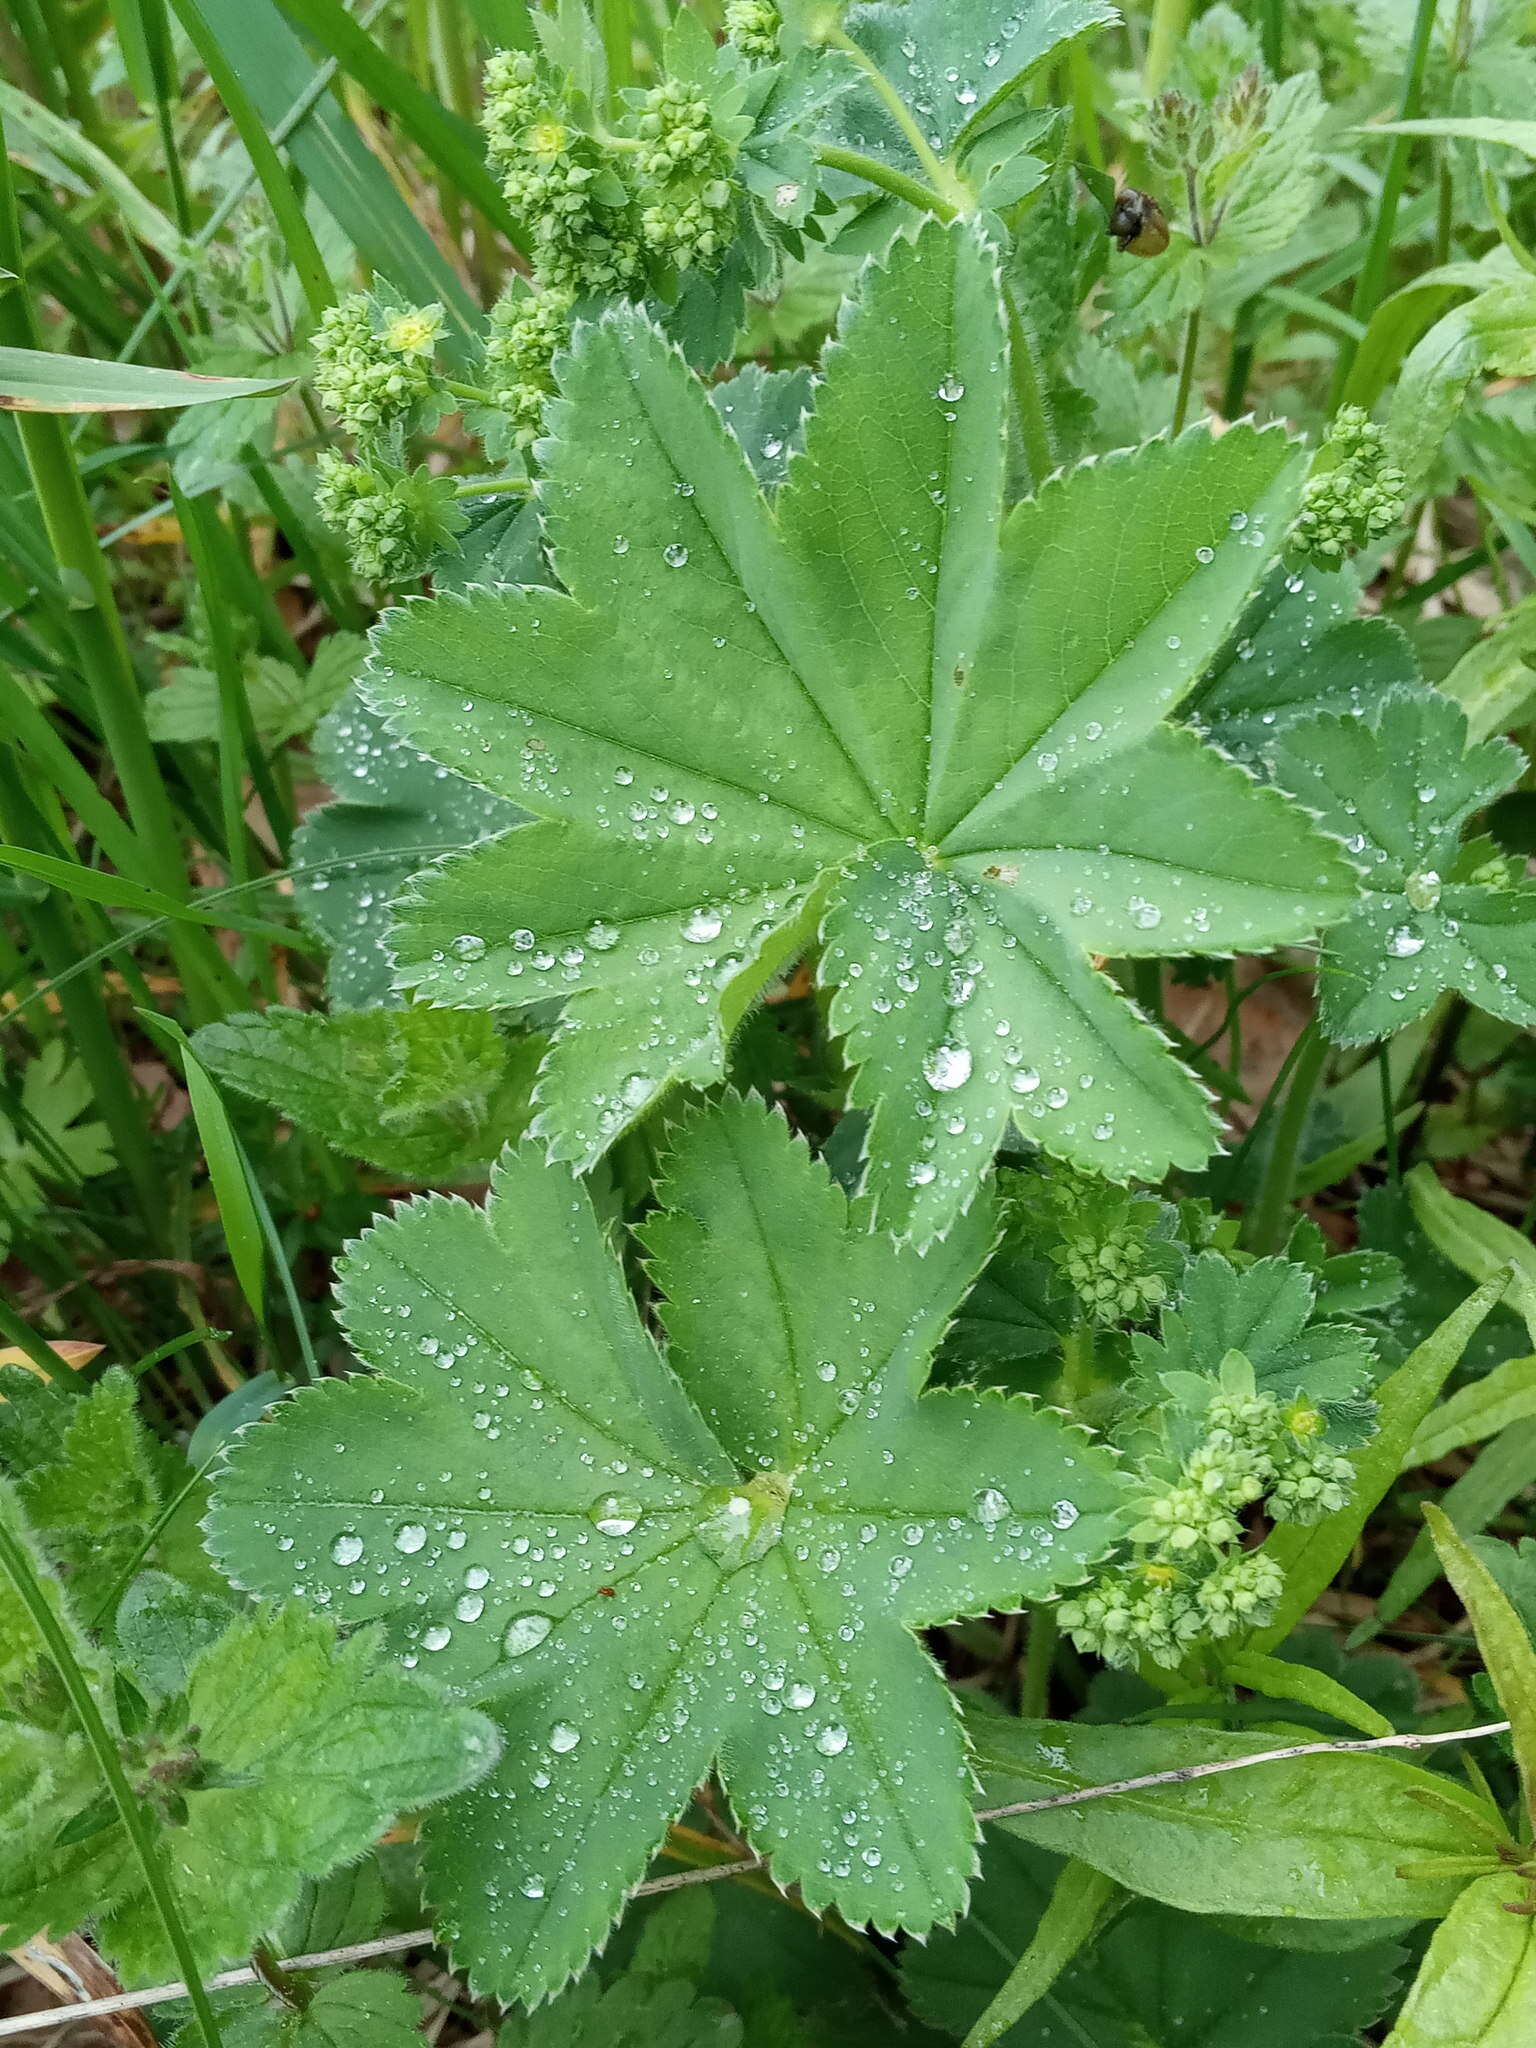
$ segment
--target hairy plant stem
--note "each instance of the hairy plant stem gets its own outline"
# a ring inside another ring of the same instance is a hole
[[[1383,297],[1392,252],[1398,208],[1406,180],[1414,137],[1394,134],[1387,157],[1372,235],[1364,262],[1357,277],[1349,311],[1363,330]],[[1438,0],[1418,0],[1397,118],[1403,122],[1418,117]],[[1337,409],[1358,349],[1358,341],[1346,335],[1341,341],[1330,399],[1330,409]]]
[[[1021,441],[1028,464],[1032,487],[1037,490],[1058,465],[1058,453],[1035,342],[1020,312],[1013,289],[1005,282],[1003,291],[1010,340],[1010,376]]]
[[[1301,1141],[1312,1101],[1331,1049],[1315,1018],[1308,1024],[1298,1044],[1293,1071],[1273,1139],[1259,1198],[1251,1213],[1250,1247],[1262,1255],[1278,1251],[1285,1233]]]
[[[1076,1324],[1063,1339],[1063,1361],[1059,1384],[1063,1405],[1075,1411],[1092,1391],[1094,1382],[1095,1334],[1093,1323],[1085,1319]]]
[[[1030,1608],[1019,1712],[1024,1718],[1043,1719],[1048,1717],[1050,1684],[1055,1653],[1059,1639],[1059,1627],[1054,1606],[1039,1604]]]
[[[1178,384],[1172,420],[1172,432],[1176,437],[1185,427],[1193,384],[1200,337],[1201,315],[1197,308],[1188,315],[1182,349]]]
[[[915,178],[864,153],[833,144],[818,144],[815,151],[817,162],[824,167],[852,175],[946,221],[955,218],[956,208],[939,193]]]
[[[189,1999],[208,2048],[221,2048],[219,2027],[176,1896],[146,1811],[129,1784],[123,1761],[67,1630],[47,1597],[27,1548],[11,1524],[7,1501],[0,1504],[0,1561],[56,1669],[97,1764],[141,1872],[145,1886],[185,1982]]]

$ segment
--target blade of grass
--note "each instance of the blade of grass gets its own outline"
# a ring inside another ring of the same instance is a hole
[[[267,1326],[264,1286],[263,1233],[254,1203],[243,1154],[218,1088],[175,1021],[141,1010],[141,1020],[153,1036],[180,1055],[192,1110],[236,1278],[259,1326],[265,1335]]]
[[[1383,297],[1393,249],[1398,208],[1406,181],[1414,138],[1397,134],[1391,140],[1369,248],[1354,287],[1349,312],[1364,330]],[[1398,120],[1410,120],[1419,113],[1438,0],[1418,0],[1403,81]],[[1336,407],[1346,386],[1358,343],[1346,334],[1336,360],[1331,403]]]
[[[171,0],[183,28],[193,44],[245,148],[281,232],[313,317],[317,320],[335,300],[333,287],[299,198],[280,157],[267,134],[263,120],[244,89],[239,70],[229,59],[197,0]]]
[[[444,339],[445,354],[467,363],[481,325],[479,309],[344,112],[329,98],[319,97],[307,119],[292,132],[286,146],[289,159],[352,242],[362,260],[414,302],[442,302],[450,324]],[[271,0],[201,0],[199,11],[259,117],[269,128],[285,115],[314,79],[314,60]]]
[[[389,114],[440,174],[519,250],[526,246],[518,225],[486,163],[483,144],[475,126],[418,85],[348,12],[339,0],[281,0],[282,10]],[[456,34],[462,46],[463,28],[459,21]]]
[[[64,584],[71,593],[70,632],[148,869],[158,889],[175,901],[185,897],[186,878],[175,818],[149,735],[129,648],[72,449],[59,417],[32,413],[15,419],[40,511]],[[216,1015],[242,992],[210,938],[175,925],[169,940],[191,1004],[208,1015]],[[40,339],[26,293],[16,290],[0,294],[0,343],[35,348]],[[3,129],[0,124],[0,267],[16,268],[21,248]]]

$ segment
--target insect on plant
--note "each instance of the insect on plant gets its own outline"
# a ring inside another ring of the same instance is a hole
[[[94,11],[19,0],[0,21],[0,725],[0,1253],[0,2038],[87,2019],[181,2048],[513,2048],[1206,2043],[1208,2048],[1523,2048],[1536,2034],[1536,1257],[1532,723],[1536,713],[1536,46],[1526,0],[1400,7],[1046,0],[158,0]]]

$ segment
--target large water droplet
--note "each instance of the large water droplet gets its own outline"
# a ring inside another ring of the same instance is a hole
[[[846,1729],[836,1723],[823,1728],[816,1738],[815,1746],[822,1755],[829,1757],[841,1754],[847,1747],[849,1739]]]
[[[682,935],[687,942],[694,944],[706,944],[717,938],[722,930],[723,919],[716,911],[699,908],[690,913],[682,928]]]
[[[946,1044],[934,1048],[925,1058],[923,1064],[924,1075],[931,1087],[942,1092],[951,1091],[961,1086],[969,1079],[972,1069],[972,1057],[969,1049],[962,1045]]]
[[[976,1520],[990,1530],[1008,1517],[1012,1511],[1010,1502],[1006,1495],[996,1488],[985,1488],[976,1493],[973,1500],[973,1513]]]
[[[351,1565],[361,1558],[364,1548],[363,1539],[354,1533],[348,1532],[337,1537],[331,1547],[330,1556],[337,1565]]]
[[[600,1533],[612,1537],[628,1536],[636,1526],[643,1512],[642,1504],[633,1498],[617,1494],[606,1494],[592,1503],[588,1510],[588,1515]]]
[[[533,1650],[549,1636],[553,1626],[552,1618],[544,1612],[530,1611],[515,1616],[509,1624],[503,1639],[504,1654],[509,1658],[517,1658]]]
[[[424,1526],[418,1523],[409,1522],[400,1526],[395,1535],[395,1547],[403,1553],[412,1554],[420,1551],[425,1545],[427,1538],[427,1532]]]
[[[558,1722],[551,1727],[548,1738],[548,1747],[557,1754],[564,1754],[574,1750],[581,1740],[580,1731],[568,1723]]]

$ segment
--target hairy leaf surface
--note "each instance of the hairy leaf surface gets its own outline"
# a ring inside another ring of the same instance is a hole
[[[1117,1178],[1203,1163],[1213,1136],[1202,1091],[1094,965],[1092,956],[1258,947],[1302,937],[1354,900],[1348,867],[1291,805],[1166,718],[1209,664],[1273,553],[1296,490],[1297,456],[1283,434],[1237,426],[1215,441],[1202,430],[1076,469],[1005,514],[1007,347],[993,255],[976,231],[931,225],[873,270],[829,360],[805,442],[772,506],[682,361],[633,308],[583,329],[564,370],[542,496],[552,557],[568,593],[505,590],[406,606],[380,630],[369,690],[376,708],[415,745],[544,819],[424,878],[393,937],[405,984],[441,1003],[486,1007],[566,999],[538,1092],[553,1155],[589,1163],[671,1083],[718,1078],[726,1034],[773,969],[805,949],[822,919],[835,1022],[860,1065],[853,1099],[873,1110],[867,1188],[896,1232],[931,1240],[968,1204],[1010,1118],[1049,1149]]]
[[[427,1885],[455,1948],[488,1993],[537,1999],[581,1966],[713,1760],[750,1838],[815,1911],[835,1904],[851,1921],[924,1928],[962,1909],[975,1853],[964,1742],[940,1677],[909,1632],[937,1620],[1039,1597],[1082,1572],[1109,1544],[1121,1488],[1105,1455],[1029,1403],[920,1390],[936,1340],[992,1244],[986,1204],[926,1256],[894,1247],[761,1106],[738,1101],[686,1123],[668,1160],[647,1242],[672,1346],[665,1360],[640,1320],[579,1182],[526,1147],[503,1156],[487,1210],[429,1196],[360,1239],[341,1278],[341,1309],[355,1347],[377,1374],[302,1392],[242,1439],[220,1484],[210,1540],[234,1577],[270,1590],[292,1586],[349,1620],[384,1616],[404,1656],[490,1705],[507,1738],[499,1771],[427,1828]]]
[[[1527,1029],[1536,1024],[1536,888],[1511,882],[1496,858],[1492,882],[1483,878],[1479,856],[1495,852],[1483,842],[1460,850],[1465,820],[1516,781],[1526,765],[1520,751],[1501,737],[1468,747],[1465,713],[1438,693],[1391,693],[1370,719],[1323,717],[1290,730],[1275,744],[1272,760],[1279,783],[1316,812],[1322,825],[1341,839],[1361,870],[1365,894],[1357,912],[1329,930],[1321,984],[1322,1022],[1335,1041],[1355,1045],[1390,1036],[1419,1018],[1446,989],[1458,990],[1480,1008]]]

